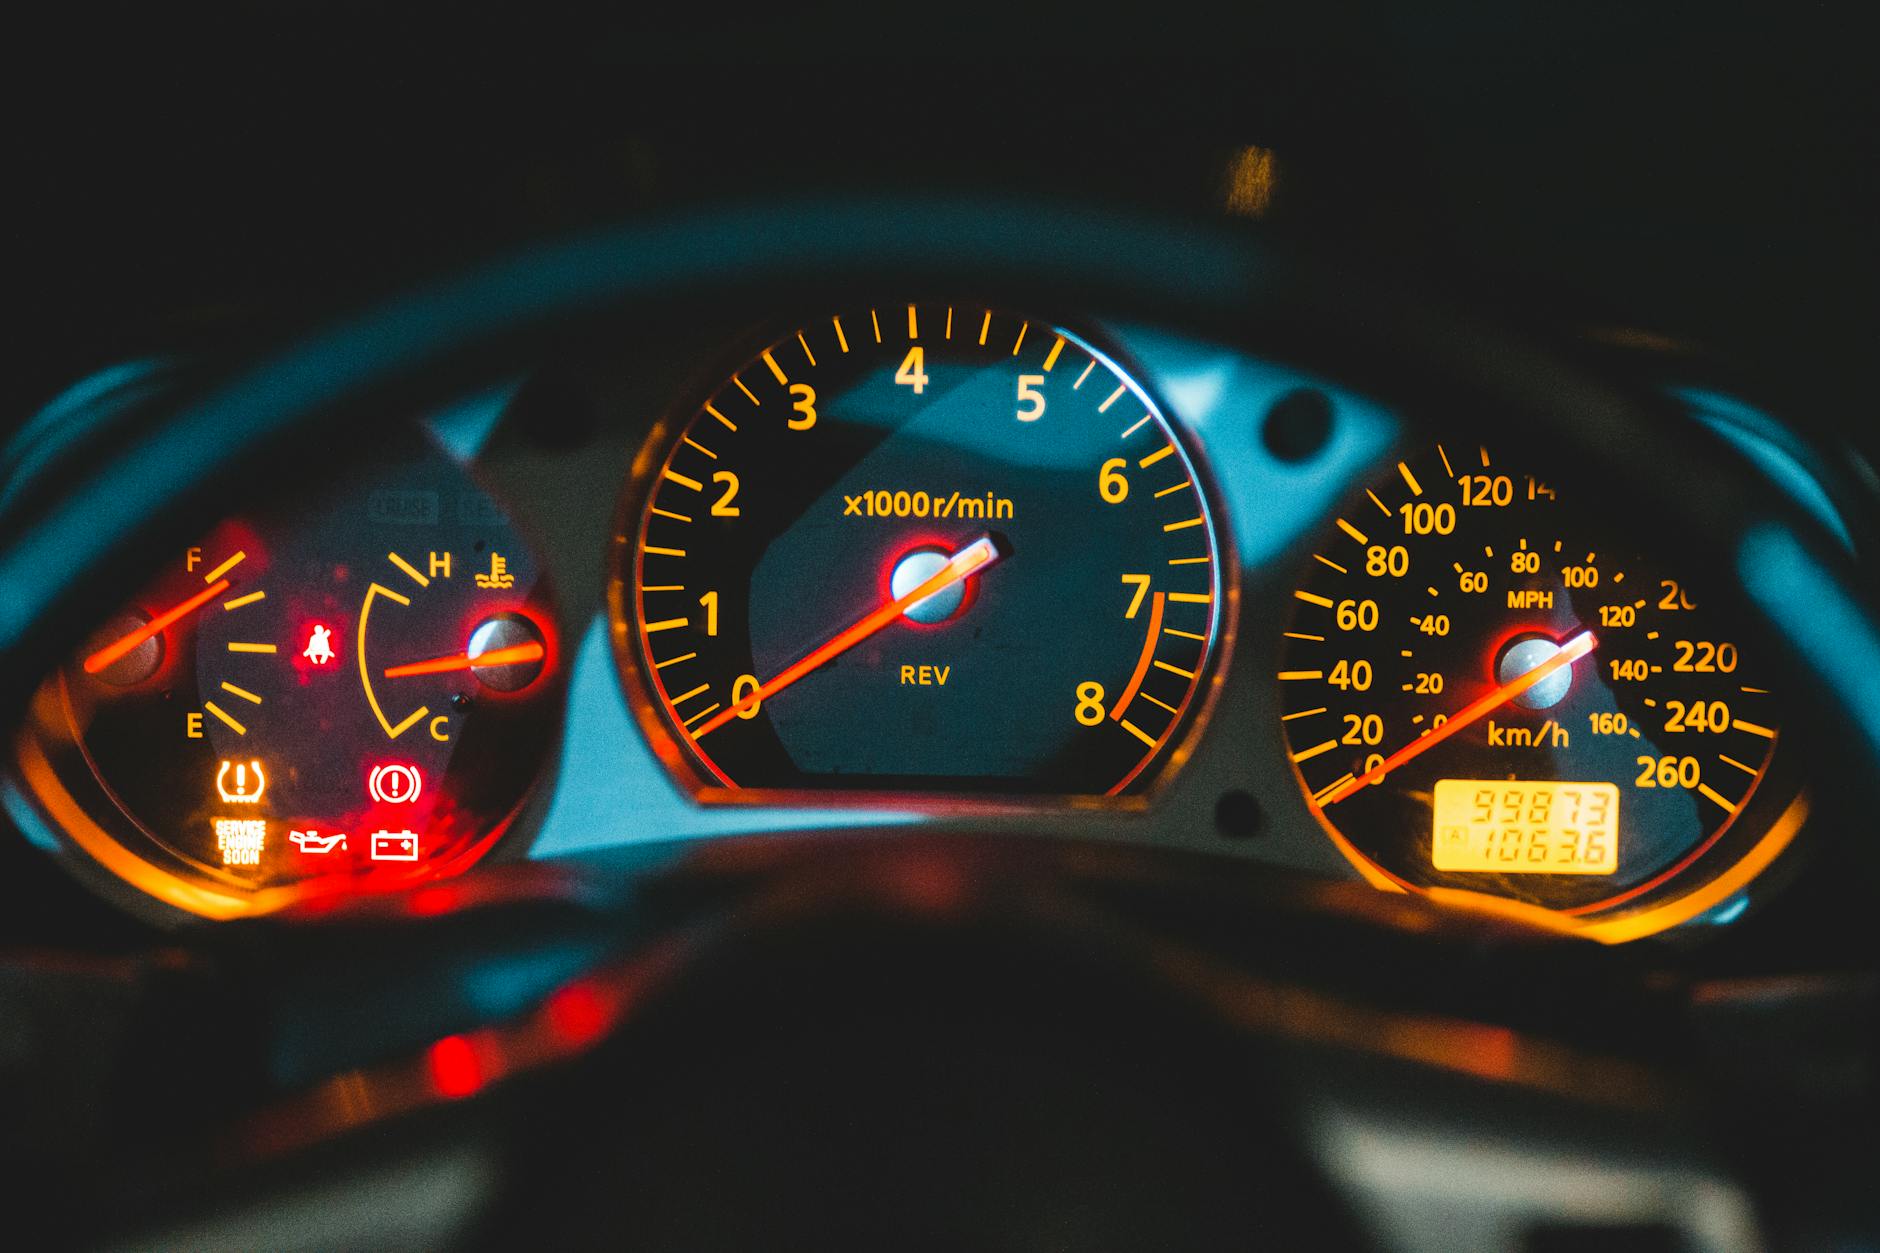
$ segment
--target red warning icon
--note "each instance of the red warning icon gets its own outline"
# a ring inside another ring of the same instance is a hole
[[[373,767],[368,778],[368,791],[373,801],[390,804],[406,804],[415,801],[422,792],[423,782],[421,773],[415,766],[399,763],[385,763]]]

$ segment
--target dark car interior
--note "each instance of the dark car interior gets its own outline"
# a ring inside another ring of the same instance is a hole
[[[922,12],[439,12],[354,5],[51,15],[20,24],[8,61],[10,363],[0,388],[0,1177],[17,1248],[1839,1250],[1880,1243],[1875,1172],[1880,612],[1874,577],[1880,433],[1864,395],[1879,278],[1868,56],[1830,8],[1336,3],[1106,12],[1069,4]]]

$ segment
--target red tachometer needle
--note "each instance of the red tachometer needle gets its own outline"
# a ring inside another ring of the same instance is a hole
[[[1593,651],[1598,642],[1592,631],[1583,631],[1570,639],[1549,659],[1511,681],[1501,685],[1457,712],[1442,725],[1426,733],[1386,758],[1373,769],[1342,784],[1320,801],[1322,807],[1335,804],[1367,786],[1379,782],[1390,772],[1527,691],[1551,675]]]
[[[224,577],[197,594],[155,617],[150,621],[111,644],[88,656],[81,664],[87,674],[97,674],[106,669],[176,622],[192,613],[230,588],[232,582]]]
[[[982,537],[953,554],[944,567],[903,596],[883,604],[787,668],[759,688],[707,720],[691,734],[695,740],[726,724],[741,712],[764,702],[822,665],[886,627],[910,607],[984,569],[999,559],[1001,553],[990,537]]]
[[[389,667],[382,672],[385,678],[394,678],[454,672],[474,668],[481,668],[528,663],[542,660],[545,656],[545,646],[539,641],[530,641],[521,644],[485,652],[473,657],[463,653]]]

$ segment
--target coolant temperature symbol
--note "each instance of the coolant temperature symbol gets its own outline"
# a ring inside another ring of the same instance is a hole
[[[492,551],[490,568],[488,572],[480,572],[475,575],[476,586],[483,589],[507,589],[513,587],[515,581],[514,577],[508,570],[507,559],[499,553]]]

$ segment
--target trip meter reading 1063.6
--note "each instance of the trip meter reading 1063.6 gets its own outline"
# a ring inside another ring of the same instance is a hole
[[[982,307],[937,304],[867,306],[813,320],[772,341],[647,447],[617,551],[615,622],[622,663],[647,699],[646,717],[708,789],[857,789],[1080,796],[1116,795],[1146,784],[1171,754],[1208,672],[1223,608],[1216,540],[1202,483],[1176,432],[1145,390],[1102,352],[1052,324]]]
[[[1778,707],[1732,607],[1636,533],[1615,526],[1599,489],[1500,459],[1487,447],[1436,444],[1397,463],[1349,504],[1317,545],[1296,591],[1277,676],[1287,748],[1309,799],[1339,846],[1369,875],[1403,887],[1464,889],[1582,916],[1660,901],[1694,867],[1727,858],[1769,818],[1752,813],[1775,756]]]

